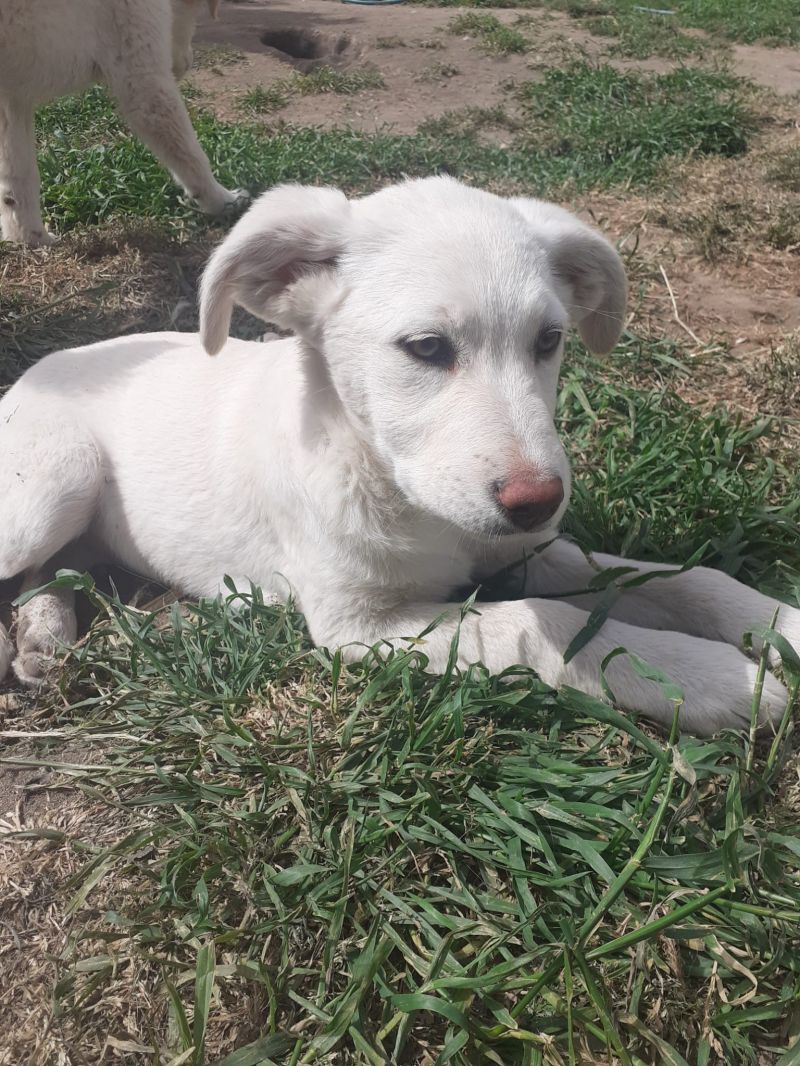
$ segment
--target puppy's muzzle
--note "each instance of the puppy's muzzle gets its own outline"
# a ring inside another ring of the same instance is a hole
[[[525,471],[513,475],[495,486],[494,496],[504,515],[518,530],[529,531],[541,526],[556,514],[564,498],[564,487],[561,477],[541,478],[533,471]]]

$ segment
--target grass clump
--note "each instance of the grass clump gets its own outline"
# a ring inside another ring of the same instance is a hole
[[[253,116],[272,113],[287,106],[291,97],[290,84],[283,79],[267,86],[257,85],[243,93],[237,102],[237,108],[244,114]]]
[[[447,80],[460,74],[459,68],[452,64],[439,61],[432,64],[423,70],[416,76],[416,80],[424,82],[439,82]]]
[[[493,15],[473,13],[466,13],[451,20],[447,31],[454,35],[461,35],[475,38],[481,50],[492,55],[505,55],[525,52],[529,47],[529,42],[519,31],[503,23]]]
[[[376,38],[375,43],[376,47],[383,49],[393,49],[407,46],[407,42],[401,35],[389,35],[385,36],[380,36]]]
[[[243,62],[245,58],[244,52],[230,45],[223,44],[219,45],[204,45],[196,46],[193,50],[194,57],[193,64],[196,68],[217,70]]]
[[[295,83],[297,92],[301,95],[311,95],[329,93],[348,95],[371,89],[383,88],[385,83],[382,75],[377,68],[369,66],[347,70],[326,66],[321,66],[306,74],[298,75]]]
[[[558,158],[569,158],[572,179],[590,184],[602,181],[646,181],[655,176],[664,157],[698,154],[732,156],[745,152],[751,120],[742,101],[739,83],[727,75],[684,67],[655,77],[578,61],[563,69],[546,70],[543,81],[522,86],[519,91],[527,113],[527,133],[532,147]]]
[[[462,139],[473,140],[483,131],[490,129],[505,129],[511,131],[519,129],[519,122],[499,104],[492,107],[469,107],[447,112],[437,117],[428,119],[420,126],[420,132],[434,139]]]
[[[505,9],[510,8],[515,9],[534,8],[543,7],[541,0],[411,0],[411,2],[426,6],[454,8],[463,7],[485,9]]]
[[[603,15],[586,17],[580,20],[583,26],[595,36],[616,38],[609,54],[629,58],[646,58],[655,55],[671,58],[682,58],[707,52],[711,46],[709,41],[681,33],[676,26],[674,19],[660,15],[633,11],[623,15]]]
[[[730,200],[717,200],[699,209],[666,211],[663,216],[663,221],[672,228],[689,235],[698,253],[709,263],[716,263],[725,256],[732,255],[742,258],[746,255],[747,243],[764,223],[763,214],[753,202],[742,199]]]
[[[427,5],[444,7],[517,8],[538,7],[561,11],[579,20],[588,20],[587,29],[607,35],[609,26],[617,27],[620,36],[627,39],[627,47],[635,49],[632,53],[642,57],[654,54],[679,55],[678,51],[659,51],[670,47],[667,37],[672,24],[674,34],[679,35],[679,27],[700,29],[731,40],[749,43],[758,41],[774,45],[794,45],[800,43],[800,12],[796,0],[678,0],[668,3],[651,5],[672,12],[666,17],[658,11],[643,11],[636,0],[413,0]],[[691,49],[685,34],[684,42],[673,47]],[[614,20],[610,23],[591,23],[602,18]]]
[[[254,115],[270,113],[287,106],[292,97],[332,93],[343,95],[352,95],[362,91],[384,87],[384,80],[377,68],[367,67],[351,70],[341,70],[326,66],[322,66],[306,74],[295,74],[292,78],[276,80],[267,86],[257,86],[249,90],[240,97],[237,107],[245,114]]]
[[[746,380],[755,397],[760,410],[800,427],[800,330],[784,338],[780,343],[772,345],[768,355],[758,362],[748,366],[746,370]]]
[[[768,180],[782,189],[788,192],[800,193],[800,146],[789,150],[776,156],[770,169],[767,174]]]
[[[758,41],[775,45],[795,45],[800,43],[800,10],[796,0],[759,0],[758,4],[749,0],[679,0],[675,5],[682,22],[686,25],[717,33],[730,39],[750,43]]]
[[[800,203],[783,204],[778,210],[775,218],[769,225],[765,236],[768,244],[779,250],[800,252]]]

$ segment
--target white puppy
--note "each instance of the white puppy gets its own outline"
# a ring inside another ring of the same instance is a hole
[[[214,596],[228,574],[244,589],[252,582],[281,598],[294,594],[316,642],[361,656],[365,645],[404,646],[444,613],[446,617],[419,643],[433,670],[444,669],[459,619],[456,592],[552,540],[570,494],[569,466],[553,422],[563,338],[572,321],[595,353],[611,350],[622,328],[626,294],[623,266],[606,239],[558,207],[532,200],[507,200],[440,177],[397,185],[354,202],[332,189],[281,187],[261,197],[212,256],[201,286],[202,346],[220,358],[208,359],[197,336],[176,333],[132,336],[51,355],[26,372],[0,403],[0,580],[21,574],[28,589],[48,580],[55,568],[110,558],[193,596]],[[622,646],[668,674],[684,688],[683,727],[702,733],[748,722],[757,667],[737,647],[749,626],[768,624],[777,603],[720,573],[698,568],[623,592],[604,628],[567,664],[562,654],[587,621],[588,596],[572,603],[538,596],[584,590],[596,572],[574,545],[559,539],[529,560],[523,599],[484,604],[460,623],[459,663],[483,662],[494,672],[524,663],[554,686],[569,684],[601,697],[601,663]],[[35,597],[19,611],[15,670],[24,681],[41,677],[57,647],[74,639],[75,625],[68,593],[53,590]],[[667,723],[673,712],[657,685],[643,679],[622,654],[608,665],[607,677],[619,704]],[[298,334],[266,345],[226,339],[235,303]],[[773,722],[786,708],[786,692],[775,676],[766,676],[762,717]],[[783,606],[778,628],[800,646],[800,611]],[[599,566],[618,566],[622,560],[596,555]]]
[[[96,81],[106,84],[131,128],[205,212],[214,214],[245,197],[241,192],[229,192],[217,182],[195,134],[174,78],[184,76],[192,61],[191,42],[198,8],[205,0],[0,0],[0,223],[3,239],[35,246],[49,243],[53,239],[45,230],[40,211],[38,173],[33,119],[35,107],[66,94],[81,91]],[[213,16],[220,0],[208,0]]]

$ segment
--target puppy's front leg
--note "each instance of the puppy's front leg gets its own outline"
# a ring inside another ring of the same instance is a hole
[[[36,146],[32,107],[23,101],[0,98],[0,231],[4,239],[34,247],[50,244],[54,239],[46,230],[41,216],[40,199],[40,181],[36,158]]]
[[[14,673],[23,684],[35,687],[45,682],[57,666],[57,657],[76,641],[77,623],[75,611],[75,594],[70,588],[49,588],[30,599],[18,610],[16,635],[17,645],[17,656],[13,663]],[[54,567],[26,573],[21,592],[25,592],[45,584],[51,579]]]
[[[621,586],[641,574],[669,571],[666,577],[655,577],[641,585],[622,589],[621,594],[611,608],[610,617],[647,628],[674,630],[740,646],[744,634],[752,629],[768,626],[776,610],[778,614],[776,627],[800,654],[800,610],[779,602],[754,590],[719,571],[699,566],[679,574],[679,568],[668,564],[641,562],[599,553],[591,553],[596,569],[577,546],[565,540],[558,540],[529,562],[526,592],[533,595],[573,593],[587,588],[600,570],[627,567],[636,571],[619,577]],[[596,593],[584,596],[569,596],[569,601],[589,610],[599,598]]]
[[[664,672],[684,689],[685,701],[681,711],[681,727],[700,734],[709,734],[726,727],[740,728],[749,723],[757,666],[732,646],[675,632],[656,632],[611,619],[569,663],[564,663],[564,652],[588,621],[588,614],[573,605],[557,601],[530,599],[481,604],[459,623],[459,609],[443,604],[417,604],[366,619],[355,612],[348,618],[331,609],[305,610],[315,642],[344,648],[350,660],[363,656],[363,646],[383,641],[383,647],[419,647],[428,658],[430,669],[438,673],[446,668],[454,635],[458,632],[458,665],[463,668],[478,661],[496,673],[517,665],[533,668],[545,682],[555,687],[570,685],[596,697],[604,698],[600,675],[604,658],[617,648],[623,647]],[[610,662],[605,675],[618,703],[625,709],[640,711],[665,726],[672,722],[673,708],[657,685],[638,676],[627,656],[619,655]],[[787,693],[779,681],[767,674],[762,705],[762,720],[777,722],[786,707]],[[446,611],[440,624],[418,642],[413,639]]]

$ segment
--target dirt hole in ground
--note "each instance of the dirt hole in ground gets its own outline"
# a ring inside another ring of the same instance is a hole
[[[358,55],[359,51],[352,38],[347,34],[327,34],[305,28],[293,28],[289,27],[265,32],[261,37],[262,44],[274,49],[282,59],[290,63],[303,73],[320,66],[345,66]]]

